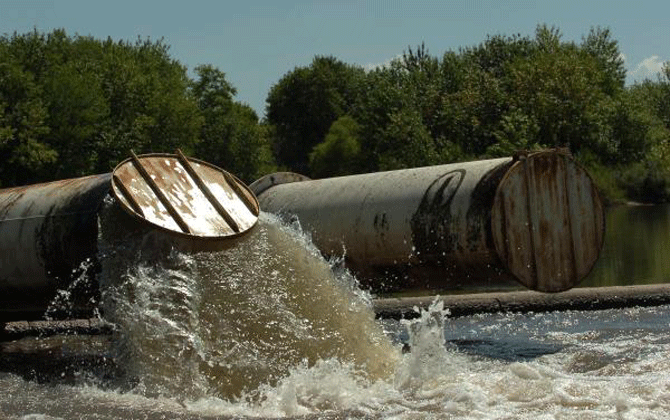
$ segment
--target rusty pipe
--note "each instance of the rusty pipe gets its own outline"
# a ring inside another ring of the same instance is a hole
[[[0,284],[2,308],[5,314],[15,312],[26,313],[43,312],[58,289],[65,288],[75,276],[87,275],[79,270],[82,263],[93,260],[97,251],[98,230],[97,213],[105,196],[109,193],[111,174],[105,174],[0,190]]]
[[[133,230],[162,232],[186,250],[219,249],[232,244],[231,240],[245,233],[255,225],[259,212],[257,200],[251,191],[234,176],[211,164],[186,157],[179,151],[177,155],[163,154],[136,155],[118,165],[112,173],[0,190],[0,320],[40,318],[59,290],[66,290],[73,285],[77,287],[75,306],[91,306],[90,300],[97,295],[96,275],[99,232],[98,219],[105,197],[109,195],[115,207],[122,211],[115,212],[115,226],[123,226]]]
[[[263,177],[250,185],[264,211],[297,216],[303,229],[311,234],[313,242],[325,255],[342,256],[363,283],[375,290],[400,290],[419,286],[443,289],[465,286],[470,282],[507,284],[511,279],[531,289],[546,292],[558,292],[574,287],[590,272],[602,248],[604,233],[604,212],[596,188],[586,171],[565,151],[552,150],[504,158],[313,180],[290,173],[278,173]]]

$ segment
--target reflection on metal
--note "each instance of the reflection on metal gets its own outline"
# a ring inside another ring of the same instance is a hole
[[[179,151],[176,156],[169,154],[151,154],[138,157],[134,156],[118,165],[114,171],[113,193],[123,208],[132,215],[140,220],[160,229],[191,237],[217,239],[234,236],[248,231],[257,221],[259,210],[258,203],[252,192],[240,181],[229,173],[203,161],[186,157]]]
[[[186,244],[223,244],[226,239],[240,236],[255,225],[259,211],[258,202],[249,188],[232,175],[210,164],[183,156],[180,151],[178,155],[158,154],[135,156],[121,163],[113,173],[0,190],[0,321],[31,314],[41,316],[58,289],[70,287],[76,278],[84,290],[78,292],[87,299],[98,292],[94,281],[97,268],[98,216],[104,199],[112,193],[117,205],[133,217],[126,217],[122,211],[117,213],[125,219],[119,222],[150,230],[158,229],[178,238]]]
[[[604,232],[603,208],[594,185],[587,173],[567,153],[560,151],[545,151],[514,157],[314,180],[295,175],[275,174],[262,178],[251,185],[264,211],[296,215],[305,231],[310,232],[315,245],[326,255],[344,255],[347,265],[357,272],[362,281],[377,290],[402,289],[417,287],[449,288],[508,284],[513,279],[531,289],[546,292],[556,292],[574,287],[592,268],[602,247]],[[397,281],[391,285],[389,274],[396,274]]]
[[[186,169],[188,173],[211,204],[212,204],[219,214],[232,229],[236,233],[240,233],[240,228],[237,223],[220,203],[216,197],[212,194],[207,185],[180,150],[178,150],[178,156],[180,164]],[[255,219],[258,215],[258,211],[249,214]],[[228,182],[227,177],[226,180]],[[233,189],[233,191],[237,191]]]

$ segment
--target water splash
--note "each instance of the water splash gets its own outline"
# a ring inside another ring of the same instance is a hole
[[[261,214],[258,225],[230,248],[222,251],[186,254],[176,249],[158,233],[143,233],[137,237],[117,233],[118,226],[102,224],[103,240],[108,229],[114,230],[109,243],[103,245],[102,271],[103,307],[105,317],[119,326],[118,353],[122,363],[133,376],[133,390],[147,396],[169,396],[190,401],[206,397],[259,399],[262,384],[275,385],[297,366],[310,367],[330,358],[351,364],[362,377],[372,380],[388,377],[394,372],[398,351],[376,321],[368,299],[352,282],[352,277],[336,275],[329,264],[300,232],[282,224],[272,216]]]
[[[76,268],[72,272],[72,276],[73,280],[63,289],[58,289],[55,296],[48,305],[44,313],[44,319],[49,320],[57,319],[78,318],[80,307],[95,308],[99,298],[98,294],[94,291],[96,287],[91,280],[94,276],[90,274],[96,270],[96,262],[89,258],[84,261]],[[98,315],[96,310],[95,315]]]
[[[183,253],[159,235],[124,231],[114,224],[105,227],[102,247],[103,315],[119,325],[113,355],[123,364],[125,375],[117,382],[40,383],[0,370],[0,417],[6,414],[12,418],[78,418],[89,412],[98,418],[191,418],[202,416],[241,418],[424,418],[485,419],[604,418],[608,419],[667,418],[670,413],[669,307],[637,308],[605,311],[534,314],[499,314],[452,318],[438,299],[414,321],[375,321],[370,306],[370,297],[358,289],[352,276],[323,259],[300,231],[263,214],[256,230],[228,249],[213,253]],[[45,339],[26,340],[11,345],[33,349]],[[406,341],[412,351],[400,355],[399,346]]]
[[[410,320],[401,320],[401,324],[406,328],[409,335],[409,345],[411,350],[408,355],[404,358],[402,367],[397,370],[395,379],[396,387],[401,389],[418,390],[425,386],[430,386],[430,382],[439,381],[441,377],[450,373],[448,368],[451,364],[450,357],[446,345],[444,333],[445,319],[449,314],[449,310],[444,308],[444,303],[437,296],[432,304],[425,310],[414,308],[416,312],[420,314],[418,318]]]

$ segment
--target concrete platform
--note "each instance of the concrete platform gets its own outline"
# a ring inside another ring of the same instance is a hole
[[[543,293],[532,291],[525,291],[448,295],[439,297],[444,303],[444,307],[449,309],[452,317],[464,316],[481,313],[516,312],[520,313],[574,310],[593,310],[640,306],[654,306],[670,304],[670,284],[657,284],[653,285],[621,286],[589,288],[577,288],[559,293]],[[374,308],[378,318],[413,318],[419,315],[413,308],[427,308],[435,299],[434,295],[424,297],[388,298],[374,300]]]

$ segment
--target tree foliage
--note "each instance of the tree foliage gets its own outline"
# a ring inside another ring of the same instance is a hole
[[[110,171],[133,150],[138,153],[171,152],[178,148],[187,153],[209,158],[248,181],[273,167],[268,138],[262,136],[257,116],[249,107],[234,101],[235,90],[225,79],[225,74],[207,65],[196,69],[199,78],[196,82],[189,79],[185,67],[169,56],[169,47],[162,42],[138,39],[134,42],[103,40],[82,36],[69,36],[61,29],[45,35],[36,31],[0,37],[0,180],[3,187]]]
[[[315,146],[309,157],[309,165],[312,176],[319,178],[340,175],[346,175],[354,173],[360,168],[361,151],[360,144],[360,127],[351,116],[345,115],[334,122],[331,126],[323,142]]]
[[[300,172],[307,172],[308,168],[309,154],[314,146],[323,141],[333,122],[350,111],[356,102],[358,95],[358,83],[364,73],[362,69],[348,65],[332,57],[316,56],[309,67],[296,68],[281,78],[271,89],[267,98],[266,114],[267,122],[275,127],[276,133],[275,149],[278,163]]]
[[[335,141],[325,136],[332,123],[347,114],[357,124],[358,162],[356,172],[371,171],[509,155],[520,149],[566,147],[593,172],[609,196],[654,201],[670,199],[664,179],[670,180],[669,150],[670,116],[670,68],[665,66],[662,79],[630,87],[625,86],[625,68],[619,48],[609,29],[594,27],[579,43],[564,41],[558,28],[539,24],[533,36],[491,36],[478,45],[444,53],[441,58],[431,56],[424,44],[411,48],[389,64],[363,73],[331,58],[329,63],[347,69],[349,77],[311,79],[322,72],[324,63],[317,57],[311,66],[295,69],[275,86],[268,99],[268,122],[276,128],[276,150],[278,160],[290,169],[310,175],[321,174],[315,165],[305,166],[300,157],[312,153],[313,158],[320,156],[321,167]],[[331,165],[327,173],[334,175],[353,171],[340,165]],[[325,92],[354,92],[350,95],[331,96]]]
[[[0,155],[2,162],[0,169],[0,185],[12,185],[36,181],[45,168],[56,161],[57,152],[44,141],[44,136],[48,134],[50,130],[46,122],[47,110],[42,98],[41,90],[30,73],[24,72],[20,64],[12,56],[7,48],[0,48]]]
[[[251,182],[273,169],[272,155],[269,140],[264,134],[259,125],[256,113],[248,106],[234,101],[235,88],[226,81],[224,73],[210,65],[203,65],[194,68],[198,78],[192,84],[192,91],[204,120],[200,133],[200,141],[196,148],[196,154],[217,165],[235,174],[247,182]]]
[[[559,29],[540,24],[533,35],[493,35],[479,44],[433,57],[424,44],[412,47],[387,64],[368,71],[330,56],[316,56],[308,66],[297,67],[280,78],[267,95],[265,119],[261,121],[251,107],[235,100],[236,91],[222,71],[208,64],[194,68],[195,80],[188,78],[185,67],[169,56],[169,48],[161,41],[102,41],[57,30],[47,34],[33,32],[0,37],[0,185],[7,186],[109,171],[133,149],[138,153],[172,151],[177,147],[233,172],[248,182],[275,170],[276,166],[314,177],[331,176],[509,155],[520,149],[567,147],[591,172],[608,197],[650,201],[670,201],[670,67],[666,63],[660,78],[625,87],[625,69],[619,47],[608,28],[592,28],[579,42],[565,41]]]

